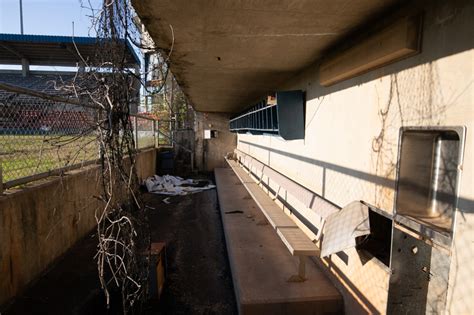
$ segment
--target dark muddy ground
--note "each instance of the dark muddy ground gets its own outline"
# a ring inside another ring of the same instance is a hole
[[[165,241],[167,245],[167,281],[160,301],[146,305],[140,313],[147,314],[233,314],[237,313],[221,222],[219,216],[217,198],[215,189],[187,196],[170,197],[171,204],[162,203],[162,195],[145,194],[144,198],[147,204],[154,209],[149,209],[149,217],[152,241]],[[117,314],[121,313],[117,304],[108,310],[104,307],[104,298],[99,286],[94,258],[97,238],[92,233],[82,240],[60,259],[37,281],[11,304],[0,313],[4,315],[31,314]]]

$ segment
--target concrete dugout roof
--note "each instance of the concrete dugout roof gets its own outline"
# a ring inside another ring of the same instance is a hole
[[[79,37],[61,36],[39,35],[1,34],[0,35],[0,64],[21,64],[21,60],[24,58],[32,65],[57,66],[75,66],[81,59],[76,50],[78,50],[84,59],[93,57],[96,52],[96,44],[98,39],[93,37]],[[139,65],[140,60],[127,40],[126,59],[130,66]]]
[[[255,101],[277,88],[297,72],[318,60],[324,51],[357,27],[398,2],[398,0],[304,0],[297,1],[283,0],[249,0],[245,1],[227,0],[134,0],[133,4],[140,18],[158,47],[169,51],[174,38],[173,50],[171,56],[171,69],[197,110],[215,112],[238,112],[248,107]]]

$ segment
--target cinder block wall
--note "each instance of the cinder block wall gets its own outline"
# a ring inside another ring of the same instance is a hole
[[[20,189],[13,189],[0,197],[0,305],[21,292],[31,281],[35,279],[56,259],[63,254],[73,245],[96,226],[95,211],[101,208],[102,204],[91,196],[100,195],[99,178],[99,166],[94,165],[81,170],[75,170],[62,177],[52,177],[26,185]],[[155,174],[156,156],[155,148],[138,153],[136,160],[138,177],[142,179]]]
[[[472,243],[474,227],[474,155],[474,48],[474,40],[472,22],[474,18],[474,3],[470,1],[427,1],[424,10],[424,16],[421,54],[403,60],[329,87],[323,87],[319,84],[318,65],[310,66],[280,89],[287,90],[300,89],[306,91],[305,139],[286,141],[276,136],[238,134],[238,148],[312,190],[341,207],[354,200],[363,200],[389,213],[393,210],[396,179],[396,169],[399,131],[401,126],[467,126],[467,134],[461,180],[459,210],[457,214],[449,280],[447,311],[451,314],[467,314],[472,312],[472,298],[474,294],[474,283],[471,279],[474,271],[474,249]],[[354,249],[344,251],[348,258],[345,262],[336,255],[322,262],[330,273],[345,287],[345,300],[357,300],[368,313],[384,313],[386,309],[390,271],[382,266],[373,259],[364,265]],[[320,226],[320,220],[316,214],[300,205],[296,200],[289,200],[313,225]],[[353,309],[346,305],[347,313],[353,313]]]

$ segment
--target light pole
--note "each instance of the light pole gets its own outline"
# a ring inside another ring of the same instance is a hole
[[[22,36],[24,34],[23,25],[23,17],[22,4],[22,0],[19,0],[20,10],[20,24],[21,32]]]

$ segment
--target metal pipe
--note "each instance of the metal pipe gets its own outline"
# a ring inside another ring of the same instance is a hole
[[[3,193],[3,183],[2,168],[1,159],[0,162],[0,195],[4,194]]]
[[[20,21],[21,35],[25,34],[24,33],[23,24],[23,13],[22,4],[22,0],[19,0],[20,12]]]
[[[139,148],[138,143],[138,120],[137,116],[133,116],[134,118],[134,130],[135,140],[134,138],[135,142],[135,149],[139,150],[137,149]]]

